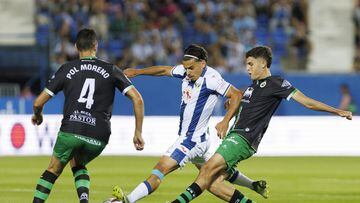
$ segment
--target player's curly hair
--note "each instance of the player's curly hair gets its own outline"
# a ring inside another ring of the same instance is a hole
[[[267,63],[267,68],[271,68],[270,67],[272,63],[272,51],[270,47],[264,46],[257,46],[246,52],[246,58],[250,57],[259,58],[264,58]]]
[[[206,50],[203,47],[196,44],[191,44],[186,48],[184,52],[184,56],[183,60],[185,61],[187,60],[194,59],[194,57],[195,57],[199,58],[195,60],[199,61],[203,60],[207,62],[208,58],[208,54]],[[190,56],[195,56],[193,57],[188,57]]]

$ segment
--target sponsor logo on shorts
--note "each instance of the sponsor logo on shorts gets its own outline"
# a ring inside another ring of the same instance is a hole
[[[87,138],[75,135],[75,137],[88,143],[94,145],[101,146],[101,142],[90,138]]]
[[[233,138],[231,137],[227,139],[227,140],[236,144],[240,144]]]

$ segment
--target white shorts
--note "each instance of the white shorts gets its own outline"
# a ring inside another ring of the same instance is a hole
[[[175,142],[167,151],[164,156],[168,156],[177,161],[178,165],[181,167],[185,166],[187,162],[191,162],[194,164],[202,165],[207,161],[210,159],[213,154],[213,153],[209,152],[210,145],[211,143],[210,139],[208,139],[202,142],[195,142],[191,141],[191,138],[184,136],[180,136]]]

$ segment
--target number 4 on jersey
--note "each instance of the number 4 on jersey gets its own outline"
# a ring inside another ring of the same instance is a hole
[[[93,78],[87,78],[85,81],[81,91],[80,97],[78,98],[78,102],[81,103],[85,103],[86,101],[86,107],[87,109],[91,109],[91,107],[93,104],[94,103],[93,96],[95,89],[95,79]],[[86,99],[85,97],[87,92],[88,92]]]

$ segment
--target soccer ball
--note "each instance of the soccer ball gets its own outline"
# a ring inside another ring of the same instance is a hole
[[[117,199],[112,197],[113,198],[106,199],[108,200],[103,201],[103,203],[123,203],[123,201]]]

